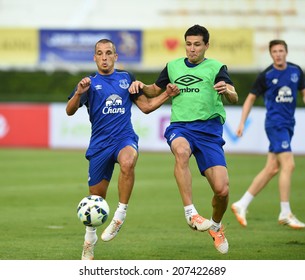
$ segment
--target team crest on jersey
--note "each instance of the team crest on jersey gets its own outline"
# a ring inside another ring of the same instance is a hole
[[[278,78],[277,80],[276,78],[272,80],[272,82],[274,85],[278,83]]]
[[[126,80],[128,79],[123,79],[119,81],[119,86],[123,89],[128,89],[129,85],[128,81]]]
[[[297,74],[296,73],[292,73],[291,76],[291,80],[293,83],[297,83],[299,79]]]

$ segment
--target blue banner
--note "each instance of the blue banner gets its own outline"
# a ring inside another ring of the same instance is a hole
[[[142,31],[138,30],[49,30],[40,30],[40,54],[39,61],[44,63],[47,62],[53,63],[60,62],[75,62],[88,63],[93,61],[94,49],[95,43],[101,39],[106,38],[112,40],[116,45],[120,63],[137,63],[141,62],[142,52]]]

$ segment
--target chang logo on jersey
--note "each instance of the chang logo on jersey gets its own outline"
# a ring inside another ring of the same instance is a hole
[[[292,91],[289,87],[285,86],[279,89],[278,94],[275,99],[276,102],[279,103],[292,103],[294,99],[294,97],[292,95]]]
[[[174,81],[175,84],[179,84],[186,87],[187,88],[184,88],[180,89],[180,92],[198,92],[201,90],[198,88],[189,88],[189,86],[200,82],[203,81],[202,79],[192,75],[185,75],[178,78]]]
[[[128,89],[129,85],[128,81],[126,80],[128,79],[123,79],[119,81],[119,86],[123,89]]]
[[[122,105],[122,99],[119,95],[115,94],[112,94],[106,99],[105,106],[103,109],[103,114],[124,114],[125,112],[125,108],[123,107],[118,107]]]

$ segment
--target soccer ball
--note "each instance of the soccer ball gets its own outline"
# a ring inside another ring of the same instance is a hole
[[[77,209],[77,215],[79,219],[85,226],[89,226],[96,227],[101,225],[105,223],[109,215],[109,208],[108,204],[105,199],[104,199],[100,196],[94,195],[90,195],[85,197],[79,202]]]

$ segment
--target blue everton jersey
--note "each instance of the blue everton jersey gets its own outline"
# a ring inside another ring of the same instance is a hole
[[[264,70],[258,77],[253,86],[251,92],[258,96],[263,95],[265,105],[267,110],[266,113],[265,127],[287,127],[293,129],[295,122],[294,113],[295,115],[296,102],[298,91],[305,88],[304,77],[303,71],[298,65],[288,62],[285,70],[278,70],[271,65]]]
[[[135,79],[133,75],[129,72],[116,69],[111,75],[103,75],[96,73],[88,77],[91,79],[91,85],[88,91],[82,95],[80,106],[85,105],[87,106],[91,124],[91,136],[90,143],[88,148],[91,149],[99,148],[115,141],[119,141],[127,136],[135,135],[131,121],[131,109],[133,101],[132,99],[136,97],[136,95],[131,95],[128,90],[129,86]]]

